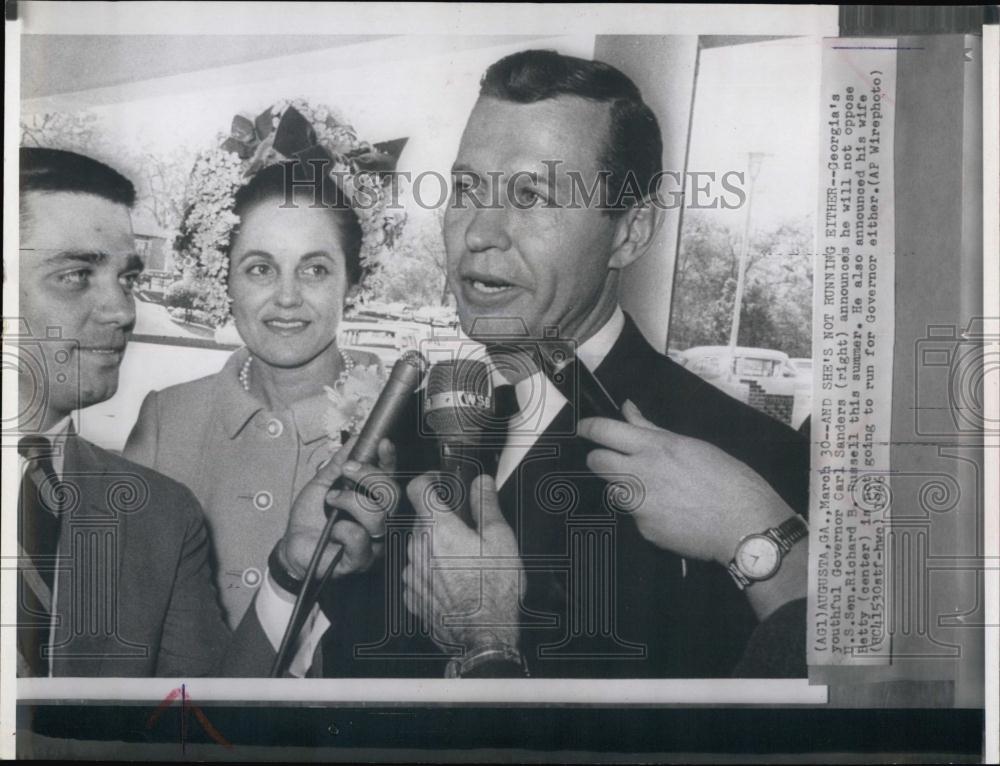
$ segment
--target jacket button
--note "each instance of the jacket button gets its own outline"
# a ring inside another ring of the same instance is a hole
[[[257,588],[261,581],[261,572],[256,568],[251,567],[244,570],[241,578],[244,585],[250,588]]]
[[[273,498],[270,492],[265,491],[261,491],[254,494],[252,501],[254,505],[258,510],[265,511],[271,507],[273,503]]]
[[[283,423],[279,419],[273,418],[266,423],[266,430],[269,436],[275,438],[280,437],[284,429]]]

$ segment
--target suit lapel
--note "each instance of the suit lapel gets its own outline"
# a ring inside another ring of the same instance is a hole
[[[62,481],[77,495],[73,509],[63,515],[60,543],[60,555],[63,567],[60,571],[57,604],[63,622],[57,632],[58,657],[53,666],[55,675],[100,676],[110,648],[108,641],[118,629],[119,619],[113,627],[106,624],[112,616],[119,616],[113,606],[119,602],[126,532],[125,514],[115,513],[111,508],[111,493],[115,492],[108,477],[107,467],[96,448],[74,434],[67,441]],[[113,545],[114,562],[110,567],[106,557]]]
[[[572,423],[575,413],[571,405],[567,403],[530,448],[499,491],[501,508],[512,527],[517,520],[516,508],[520,505],[525,505],[524,513],[537,514],[536,504],[530,501],[534,494],[532,484],[540,478],[535,466],[544,466],[544,471],[586,469],[576,453],[586,448],[571,433],[575,433]],[[638,360],[648,353],[655,353],[645,340],[631,318],[626,314],[623,330],[594,373],[599,380],[617,400],[623,401],[635,385],[634,374]]]
[[[593,373],[617,401],[623,401],[637,389],[636,375],[650,374],[653,368],[651,364],[653,357],[660,356],[647,342],[630,316],[625,313],[625,324],[620,335],[608,353]]]

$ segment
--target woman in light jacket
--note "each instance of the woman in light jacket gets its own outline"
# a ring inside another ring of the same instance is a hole
[[[336,338],[346,299],[362,280],[362,227],[357,214],[333,178],[298,160],[266,165],[238,187],[229,202],[238,222],[218,257],[226,258],[221,270],[201,251],[201,274],[223,281],[234,322],[246,346],[235,351],[219,373],[148,394],[125,447],[125,455],[189,486],[205,510],[216,558],[216,578],[229,625],[236,627],[263,579],[272,545],[283,536],[294,497],[322,464],[340,448],[341,434],[356,428],[383,380],[377,356],[339,349]],[[201,216],[190,207],[186,221],[203,234],[187,239],[187,246],[205,250],[205,221],[217,221],[214,207]],[[292,206],[287,206],[288,177],[297,178]],[[383,444],[382,469],[391,470],[392,456]],[[254,156],[274,157],[274,148],[258,146]],[[313,186],[301,181],[315,177]]]

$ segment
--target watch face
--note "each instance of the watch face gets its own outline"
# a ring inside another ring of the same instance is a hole
[[[776,542],[770,538],[763,535],[751,535],[741,543],[736,553],[735,560],[738,567],[748,578],[756,580],[766,579],[775,573],[780,563],[780,551]]]

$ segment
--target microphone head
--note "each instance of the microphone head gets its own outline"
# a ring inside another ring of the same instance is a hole
[[[427,429],[440,439],[465,443],[479,443],[492,415],[492,378],[488,365],[481,361],[469,359],[454,359],[433,364],[427,376],[424,403],[424,419]]]
[[[414,350],[410,350],[403,353],[397,361],[396,364],[402,363],[414,369],[413,371],[421,378],[427,369],[427,362],[425,357],[418,351]]]

